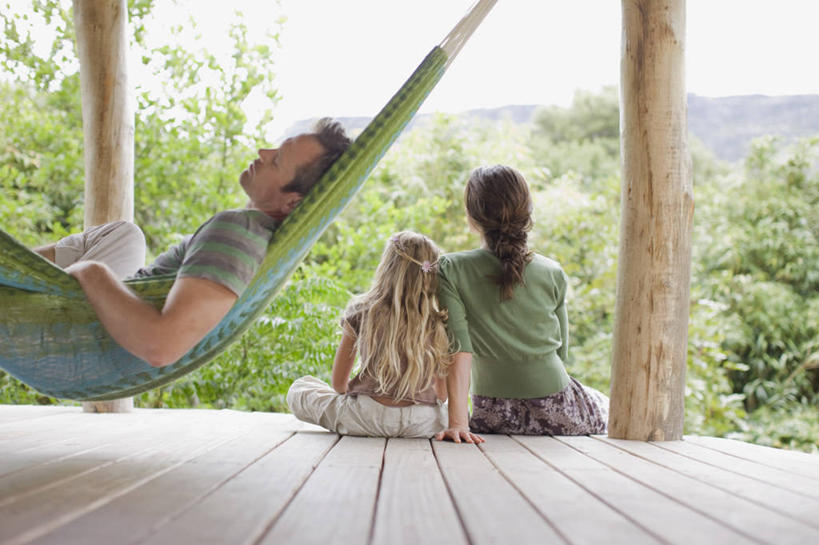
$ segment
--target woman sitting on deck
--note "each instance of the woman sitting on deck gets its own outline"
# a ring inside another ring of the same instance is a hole
[[[481,235],[483,246],[477,249],[443,255],[439,261],[439,300],[450,316],[446,325],[457,352],[448,376],[449,405],[449,428],[437,435],[438,439],[473,442],[481,440],[475,433],[494,433],[540,435],[582,435],[606,432],[609,402],[606,396],[569,376],[564,366],[568,353],[568,322],[566,306],[567,277],[558,263],[527,248],[527,233],[532,227],[532,202],[526,179],[514,168],[499,165],[476,169],[470,176],[465,191],[465,205],[470,226]],[[472,415],[469,420],[467,406],[470,372],[473,380]]]
[[[445,314],[439,311],[436,298],[437,281],[436,262],[440,251],[426,236],[410,232],[403,232],[395,235],[387,242],[371,290],[352,300],[341,321],[342,338],[336,353],[332,373],[333,388],[311,375],[295,380],[287,394],[288,405],[297,418],[345,435],[400,437],[430,437],[447,427],[445,374],[451,361],[444,324]],[[360,372],[350,380],[357,352],[360,357]]]

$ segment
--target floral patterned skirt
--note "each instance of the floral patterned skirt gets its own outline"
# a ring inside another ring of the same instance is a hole
[[[546,397],[522,399],[512,398],[498,398],[476,395],[472,396],[473,410],[470,422],[471,431],[478,433],[489,433],[531,435],[576,435],[601,434],[606,432],[609,408],[609,398],[597,390],[583,385],[574,378],[570,378],[570,383],[562,390]]]

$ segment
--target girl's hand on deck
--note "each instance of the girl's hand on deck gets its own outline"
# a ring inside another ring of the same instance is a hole
[[[449,440],[458,443],[464,442],[476,444],[485,442],[485,440],[480,436],[471,432],[468,428],[455,427],[453,428],[449,428],[435,435],[435,439],[439,441]]]

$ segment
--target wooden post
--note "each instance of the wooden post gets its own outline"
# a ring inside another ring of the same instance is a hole
[[[622,0],[621,98],[622,210],[612,366],[611,407],[609,425],[609,437],[642,440],[678,440],[683,436],[684,398],[690,282],[690,244],[693,214],[693,195],[687,142],[686,100],[684,72],[685,0]]]
[[[117,220],[133,220],[134,111],[128,76],[127,0],[74,0],[73,5],[77,45],[80,67],[84,140],[85,184],[85,211],[84,222],[86,228]],[[126,412],[134,406],[132,398],[96,403],[87,402],[83,404],[85,412]]]

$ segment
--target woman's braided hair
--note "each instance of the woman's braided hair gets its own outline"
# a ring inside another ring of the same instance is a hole
[[[465,205],[471,222],[480,230],[489,249],[501,262],[501,274],[492,277],[499,284],[501,301],[513,298],[514,287],[525,282],[523,276],[526,265],[531,261],[533,252],[527,247],[527,233],[532,227],[532,201],[527,182],[521,173],[511,167],[499,165],[488,167],[479,167],[471,173],[465,191]]]

